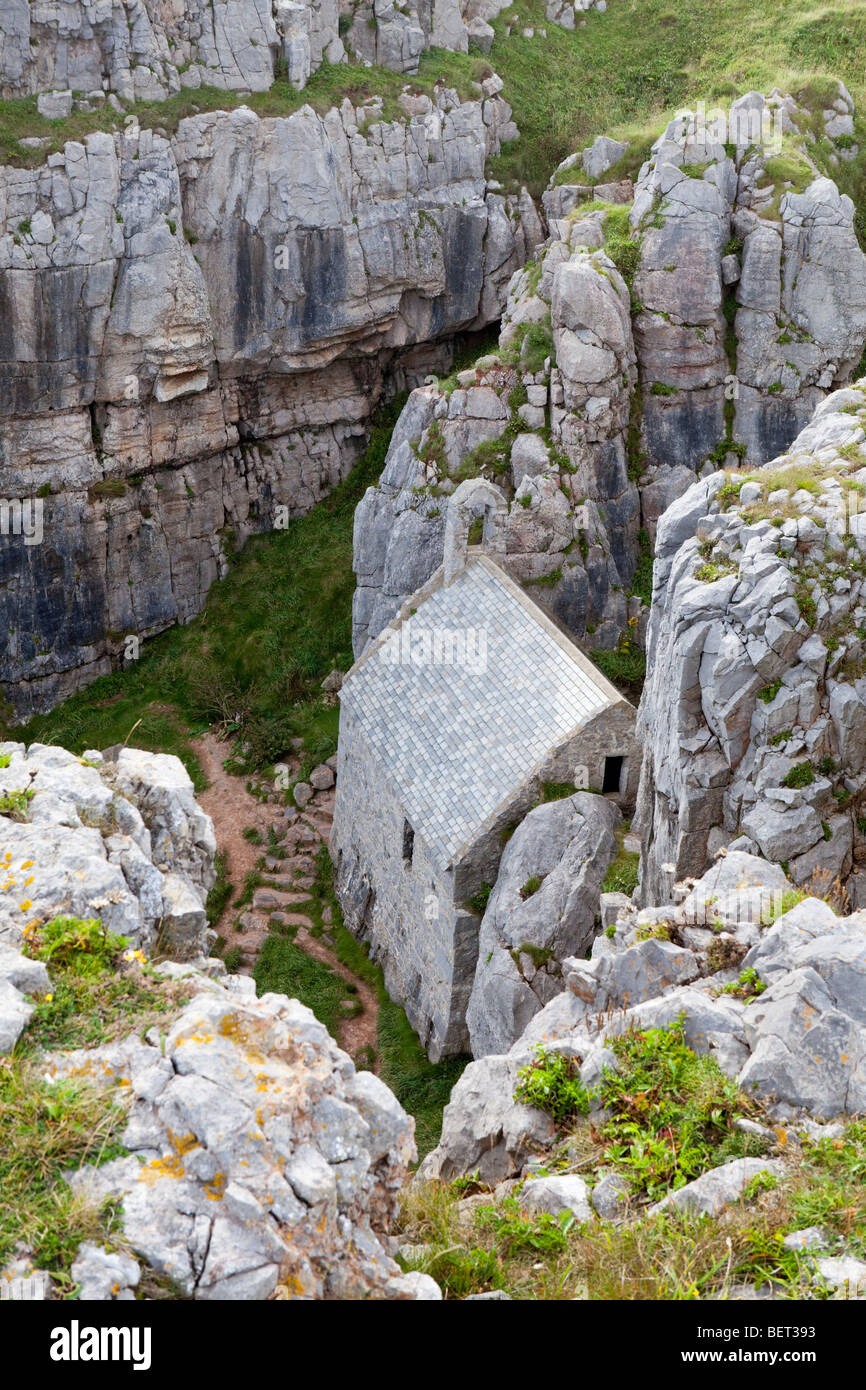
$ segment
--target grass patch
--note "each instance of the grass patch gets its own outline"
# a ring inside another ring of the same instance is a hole
[[[281,993],[299,1000],[313,1011],[318,1020],[325,1025],[334,1038],[338,1040],[340,1023],[361,1011],[360,1002],[342,977],[327,965],[308,955],[285,936],[270,934],[264,942],[252,973],[259,996],[270,992]]]
[[[290,522],[287,529],[250,539],[224,579],[212,585],[203,613],[187,626],[174,628],[143,645],[141,658],[128,670],[106,676],[13,734],[17,739],[55,743],[78,752],[127,740],[134,726],[136,746],[181,756],[198,790],[205,783],[189,739],[191,731],[218,722],[249,745],[248,766],[260,766],[281,757],[293,736],[302,736],[313,752],[322,743],[334,744],[340,711],[321,702],[317,685],[332,668],[347,669],[352,662],[351,606],[355,583],[351,565],[354,509],[367,487],[378,481],[394,424],[406,397],[401,397],[376,415],[368,449],[348,477],[307,515]]]
[[[640,856],[638,852],[625,851],[621,831],[617,836],[619,847],[617,855],[608,868],[602,884],[601,892],[620,892],[630,896],[637,887]]]
[[[217,851],[214,860],[214,866],[216,877],[213,885],[208,893],[206,901],[206,909],[208,925],[212,927],[216,926],[220,919],[223,911],[231,896],[232,890],[231,882],[227,875],[227,856],[225,851]]]
[[[116,1211],[110,1203],[98,1206],[73,1193],[63,1179],[63,1172],[86,1163],[99,1163],[122,1152],[116,1140],[126,1122],[125,1111],[112,1096],[81,1080],[64,1080],[49,1085],[36,1058],[26,1054],[0,1059],[0,1124],[4,1140],[0,1156],[0,1267],[12,1259],[15,1245],[20,1241],[32,1251],[36,1267],[49,1270],[64,1296],[73,1296],[75,1288],[69,1269],[83,1240],[108,1241],[116,1227]]]
[[[588,1114],[590,1106],[590,1095],[579,1079],[580,1063],[575,1058],[538,1046],[536,1060],[519,1070],[514,1095],[516,1101],[544,1110],[552,1116],[558,1126],[580,1115]]]
[[[604,1071],[599,1089],[600,1099],[610,1114],[601,1131],[607,1145],[605,1157],[626,1175],[634,1192],[654,1200],[680,1187],[710,1167],[755,1151],[754,1139],[733,1128],[733,1120],[754,1108],[712,1058],[698,1056],[686,1045],[681,1021],[663,1028],[627,1032],[610,1041],[618,1066],[617,1072]]]

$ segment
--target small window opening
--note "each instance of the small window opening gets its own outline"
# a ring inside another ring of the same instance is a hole
[[[402,855],[404,863],[407,867],[411,865],[413,856],[415,833],[408,820],[404,820],[403,831],[403,838]]]
[[[602,793],[619,793],[624,759],[621,756],[605,757]]]

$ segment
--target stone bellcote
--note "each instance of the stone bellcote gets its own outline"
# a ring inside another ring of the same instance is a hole
[[[449,498],[446,515],[443,564],[445,585],[449,584],[466,567],[469,531],[473,521],[481,517],[483,521],[482,548],[497,563],[504,563],[506,551],[507,502],[501,490],[485,479],[477,478],[464,481]]]

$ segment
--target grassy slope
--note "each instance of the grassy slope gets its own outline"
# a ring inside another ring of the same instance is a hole
[[[768,92],[774,86],[794,92],[815,74],[838,76],[845,82],[857,103],[859,124],[866,130],[866,4],[861,0],[832,0],[822,5],[803,0],[777,0],[766,7],[744,0],[611,0],[606,13],[590,12],[585,25],[570,33],[544,20],[544,0],[521,0],[493,23],[498,35],[489,60],[503,78],[522,136],[497,162],[499,178],[519,178],[539,192],[560,160],[601,133],[646,136],[659,130],[666,114],[702,99],[710,105],[755,89]],[[524,40],[519,31],[526,25],[546,28],[547,36]],[[839,175],[848,192],[863,176],[845,170]],[[517,32],[504,38],[506,24],[517,24]]]
[[[281,754],[292,734],[301,734],[314,744],[336,734],[336,710],[325,709],[313,699],[318,681],[332,668],[351,665],[352,532],[354,509],[367,486],[379,478],[398,403],[379,418],[366,453],[347,479],[307,516],[291,522],[286,530],[251,539],[232,565],[225,579],[212,586],[204,612],[188,626],[174,629],[147,643],[139,661],[129,670],[104,677],[45,716],[38,717],[11,736],[58,743],[77,752],[126,740],[134,728],[135,745],[178,754],[201,786],[201,772],[186,739],[191,727],[242,714],[246,735],[256,741],[256,753],[266,762]]]

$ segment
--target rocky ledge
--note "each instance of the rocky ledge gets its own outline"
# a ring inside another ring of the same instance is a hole
[[[601,908],[608,927],[593,943],[590,959],[572,958],[562,964],[565,988],[542,1009],[508,1051],[474,1060],[457,1083],[445,1112],[441,1143],[423,1162],[418,1176],[446,1180],[476,1171],[492,1184],[521,1174],[530,1158],[553,1144],[557,1128],[549,1113],[513,1099],[520,1069],[534,1060],[538,1048],[580,1059],[580,1081],[588,1088],[596,1088],[605,1069],[617,1069],[609,1041],[624,1034],[682,1022],[686,1044],[698,1054],[711,1056],[746,1095],[760,1098],[774,1123],[810,1133],[835,1133],[822,1124],[866,1111],[866,1017],[863,984],[866,973],[866,914],[838,917],[826,902],[798,893],[779,868],[750,854],[721,851],[716,864],[699,880],[678,884],[677,903],[641,910],[618,895],[603,895]]]

